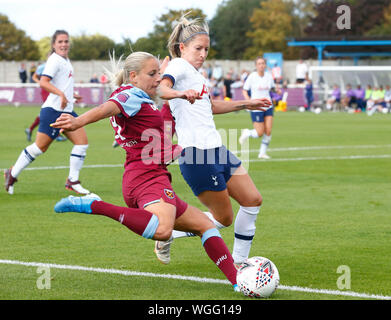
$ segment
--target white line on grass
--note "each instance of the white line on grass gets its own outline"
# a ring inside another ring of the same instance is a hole
[[[386,144],[388,145],[361,145],[339,146],[314,146],[292,147],[271,148],[267,148],[269,152],[294,151],[298,151],[319,150],[342,149],[344,150],[349,149],[366,149],[387,148],[391,148],[391,144]],[[255,152],[259,152],[259,147],[258,149],[254,149],[246,150],[244,152]],[[239,153],[243,151],[238,150],[236,150],[231,152],[235,153]]]
[[[126,276],[151,277],[169,279],[191,281],[206,283],[231,284],[228,280],[187,276],[172,274],[162,274],[154,273],[123,270],[101,268],[97,268],[73,265],[63,265],[50,263],[30,262],[26,262],[14,260],[0,260],[0,264],[13,265],[18,265],[30,267],[47,267],[57,269],[70,270],[94,272],[98,273],[115,274]],[[391,296],[387,296],[354,292],[350,291],[345,291],[322,289],[306,288],[304,287],[279,285],[278,289],[283,290],[300,292],[332,295],[368,299],[391,300]]]
[[[362,155],[340,156],[316,157],[310,157],[288,158],[274,158],[266,160],[262,159],[258,159],[242,160],[244,162],[265,162],[263,163],[272,162],[278,162],[301,161],[308,161],[331,160],[345,160],[368,159],[380,159],[391,158],[391,154],[385,154],[381,155]],[[50,170],[69,169],[69,166],[44,166],[40,167],[30,167],[23,169],[27,171],[46,170]],[[93,168],[123,168],[124,164],[98,164],[94,165],[84,165],[82,169]],[[170,165],[178,165],[178,161],[176,161]],[[8,169],[6,168],[2,168],[1,171]]]

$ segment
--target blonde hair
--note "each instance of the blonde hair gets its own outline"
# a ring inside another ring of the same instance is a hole
[[[167,47],[168,47],[170,54],[173,58],[180,57],[181,55],[179,44],[181,43],[185,43],[190,40],[195,36],[200,34],[204,34],[209,36],[209,28],[207,23],[198,18],[191,20],[186,19],[186,16],[191,12],[188,12],[180,18],[177,24],[174,28],[169,38]]]
[[[153,59],[158,59],[150,53],[144,52],[134,52],[129,55],[123,62],[121,55],[117,62],[115,59],[115,54],[114,52],[111,54],[109,54],[110,58],[110,70],[105,68],[106,74],[107,72],[112,87],[118,87],[124,84],[128,84],[130,72],[135,71],[137,74],[142,69],[146,60]]]

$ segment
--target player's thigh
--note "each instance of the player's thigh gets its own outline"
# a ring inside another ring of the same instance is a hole
[[[230,178],[227,183],[227,189],[230,196],[234,199],[242,206],[249,207],[260,206],[262,203],[262,197],[259,191],[251,178],[248,174],[242,165]]]
[[[203,213],[197,208],[189,205],[183,214],[178,218],[175,221],[174,229],[187,232],[191,232],[200,236],[206,231],[210,229],[215,227],[214,223]]]
[[[221,191],[205,191],[201,192],[198,196],[199,200],[206,206],[213,215],[216,220],[225,226],[231,225],[233,220],[233,211],[228,191],[226,188],[225,190]]]
[[[265,116],[264,120],[264,124],[265,132],[267,135],[271,135],[273,123],[273,116]]]
[[[85,127],[83,127],[73,131],[65,131],[64,133],[69,140],[75,145],[86,145],[88,144],[88,140],[86,132],[84,128]]]
[[[257,132],[258,136],[262,136],[264,134],[265,130],[265,125],[264,121],[262,122],[253,122],[253,127]]]
[[[53,140],[51,137],[44,133],[38,131],[36,135],[35,143],[39,149],[43,152],[46,152]]]

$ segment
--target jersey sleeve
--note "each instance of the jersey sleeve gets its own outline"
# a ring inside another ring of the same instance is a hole
[[[181,78],[184,73],[185,69],[181,60],[182,59],[177,58],[170,61],[163,74],[162,79],[167,78],[171,80],[174,86],[176,81],[177,81]]]
[[[38,66],[35,72],[38,76],[41,76],[43,73],[45,66],[45,64],[42,64]]]
[[[136,115],[139,111],[144,103],[153,104],[153,102],[145,92],[137,88],[133,88],[121,91],[112,96],[109,100],[115,103],[120,109],[122,114],[126,117],[132,117]]]
[[[51,79],[53,79],[57,72],[59,68],[58,61],[54,55],[51,55],[48,59],[43,70],[41,74],[41,76],[46,76],[50,78]]]

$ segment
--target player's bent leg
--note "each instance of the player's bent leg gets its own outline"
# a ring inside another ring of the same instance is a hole
[[[74,212],[85,213],[90,214],[92,213],[91,204],[95,201],[101,201],[100,197],[94,194],[92,194],[82,197],[69,196],[65,198],[64,198],[57,202],[54,208],[55,213]]]
[[[152,239],[165,241],[170,239],[174,227],[176,212],[176,208],[174,205],[164,202],[161,198],[160,202],[154,203],[149,205],[144,208],[147,211],[151,212],[158,217],[159,221],[159,225]]]
[[[88,147],[88,140],[84,127],[79,129],[72,132],[67,132],[65,133],[68,138],[74,145],[71,152],[70,157],[70,168],[68,177],[65,184],[65,188],[71,191],[73,191],[79,194],[85,195],[90,193],[90,191],[82,186],[79,177],[80,170],[82,169],[86,155]]]
[[[234,228],[235,235],[233,251],[232,255],[236,264],[241,264],[244,260],[248,258],[256,229],[256,222],[262,202],[262,197],[252,180],[248,174],[236,174],[231,177],[227,184],[230,196],[234,198],[240,205],[235,221]],[[245,169],[238,168],[238,170],[244,171]]]
[[[83,127],[73,131],[65,131],[64,134],[74,145],[84,145],[88,144],[88,138],[85,130]]]
[[[175,221],[176,211],[176,207],[172,205],[165,202],[161,199],[159,203],[152,204],[147,207],[146,206],[146,210],[150,210],[159,217],[159,226],[153,239],[158,240],[155,243],[154,251],[158,259],[161,263],[166,264],[170,263],[170,251],[171,245],[173,240],[171,236],[174,227]]]
[[[262,137],[265,131],[265,126],[264,122],[253,122],[253,127],[256,131],[258,135],[258,137]]]
[[[47,135],[43,133],[38,132],[37,134],[36,141],[32,144],[26,147],[20,154],[14,165],[9,169],[5,170],[4,174],[5,180],[5,187],[6,191],[10,194],[14,194],[14,186],[13,186],[21,172],[35,160],[39,156],[46,151],[53,140]]]
[[[132,208],[117,206],[100,200],[99,196],[92,194],[86,196],[80,197],[69,196],[60,200],[54,207],[55,211],[59,213],[64,212],[73,212],[88,213],[94,215],[103,215],[119,222],[127,227],[127,228],[141,236],[148,239],[159,239],[166,240],[170,237],[175,218],[175,207],[171,205],[167,204],[168,207],[163,208],[156,205],[148,210],[136,208]],[[153,212],[157,212],[156,216]]]
[[[199,200],[207,207],[212,214],[215,220],[223,226],[226,227],[230,226],[232,224],[234,215],[227,188],[226,190],[220,191],[207,191],[201,192],[198,196]]]
[[[180,231],[190,232],[196,235],[200,236],[206,231],[212,228],[215,228],[215,224],[201,211],[197,208],[189,205],[185,212],[181,216],[175,220],[174,229]]]
[[[233,259],[227,247],[214,223],[202,212],[198,209],[189,205],[187,209],[175,222],[174,229],[179,230],[186,231],[194,233],[200,236],[202,244],[208,256],[225,275],[235,288],[236,282],[236,269],[233,263]]]
[[[250,176],[248,174],[245,168],[241,165],[230,178],[227,183],[227,189],[229,196],[233,198],[242,206],[261,206],[262,202],[262,197]]]
[[[37,146],[42,152],[43,153],[47,151],[50,145],[53,141],[53,139],[45,133],[41,132],[38,131],[36,135],[35,143]]]

